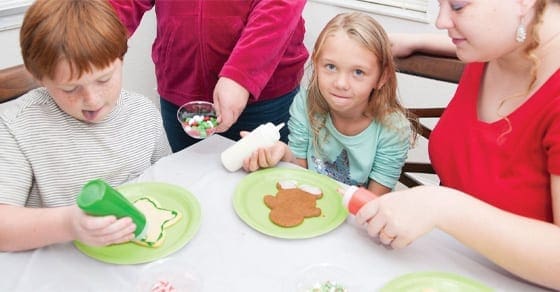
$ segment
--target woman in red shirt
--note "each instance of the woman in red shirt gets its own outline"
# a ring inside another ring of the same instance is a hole
[[[395,55],[404,55],[416,50],[453,53],[468,64],[454,96],[430,137],[429,151],[431,161],[441,181],[441,186],[424,186],[387,194],[365,205],[357,214],[358,223],[365,224],[369,234],[394,248],[402,248],[434,228],[441,229],[509,271],[525,279],[550,288],[560,289],[560,148],[560,24],[560,0],[507,1],[495,0],[440,0],[440,10],[436,24],[438,28],[447,30],[451,42],[441,35],[433,36],[393,37]]]

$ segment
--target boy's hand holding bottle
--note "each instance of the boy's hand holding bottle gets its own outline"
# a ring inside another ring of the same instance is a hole
[[[67,221],[70,222],[70,231],[72,235],[72,238],[90,246],[103,246],[127,242],[133,239],[136,226],[129,217],[125,217],[118,219],[114,216],[100,216],[102,217],[88,215],[76,205],[69,207],[70,219]]]
[[[96,179],[88,182],[83,186],[76,200],[78,207],[84,211],[76,215],[78,220],[72,221],[78,223],[74,225],[74,230],[77,238],[84,243],[92,245],[101,246],[129,241],[135,237],[142,238],[146,233],[148,223],[145,216],[127,199],[119,192],[104,181],[100,179]]]

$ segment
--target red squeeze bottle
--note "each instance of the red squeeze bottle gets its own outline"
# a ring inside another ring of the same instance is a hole
[[[378,197],[375,194],[362,187],[350,186],[344,191],[343,201],[349,212],[354,215],[368,202]]]

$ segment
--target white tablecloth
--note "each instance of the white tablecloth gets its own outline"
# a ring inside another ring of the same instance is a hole
[[[234,142],[217,135],[161,160],[143,174],[138,180],[166,182],[182,186],[195,195],[200,202],[202,215],[200,228],[196,236],[181,249],[166,258],[148,264],[128,265],[117,265],[100,262],[81,253],[71,243],[55,245],[27,252],[9,253],[0,253],[0,291],[137,291],[142,280],[149,279],[157,269],[165,266],[165,262],[174,263],[196,279],[199,291],[295,291],[295,283],[302,275],[301,270],[321,264],[326,264],[349,271],[355,291],[375,291],[394,278],[410,272],[433,271],[453,273],[478,281],[499,291],[537,291],[541,289],[520,280],[438,230],[433,231],[403,250],[389,250],[373,242],[362,229],[354,225],[352,216],[333,232],[314,238],[293,240],[275,238],[262,234],[245,224],[235,213],[232,202],[232,197],[237,184],[246,174],[241,170],[231,174],[221,166],[219,154]]]

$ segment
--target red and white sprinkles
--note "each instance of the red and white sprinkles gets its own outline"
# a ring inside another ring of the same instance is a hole
[[[165,280],[161,280],[154,284],[154,285],[151,290],[153,292],[174,292],[177,290],[169,283],[170,282]]]

